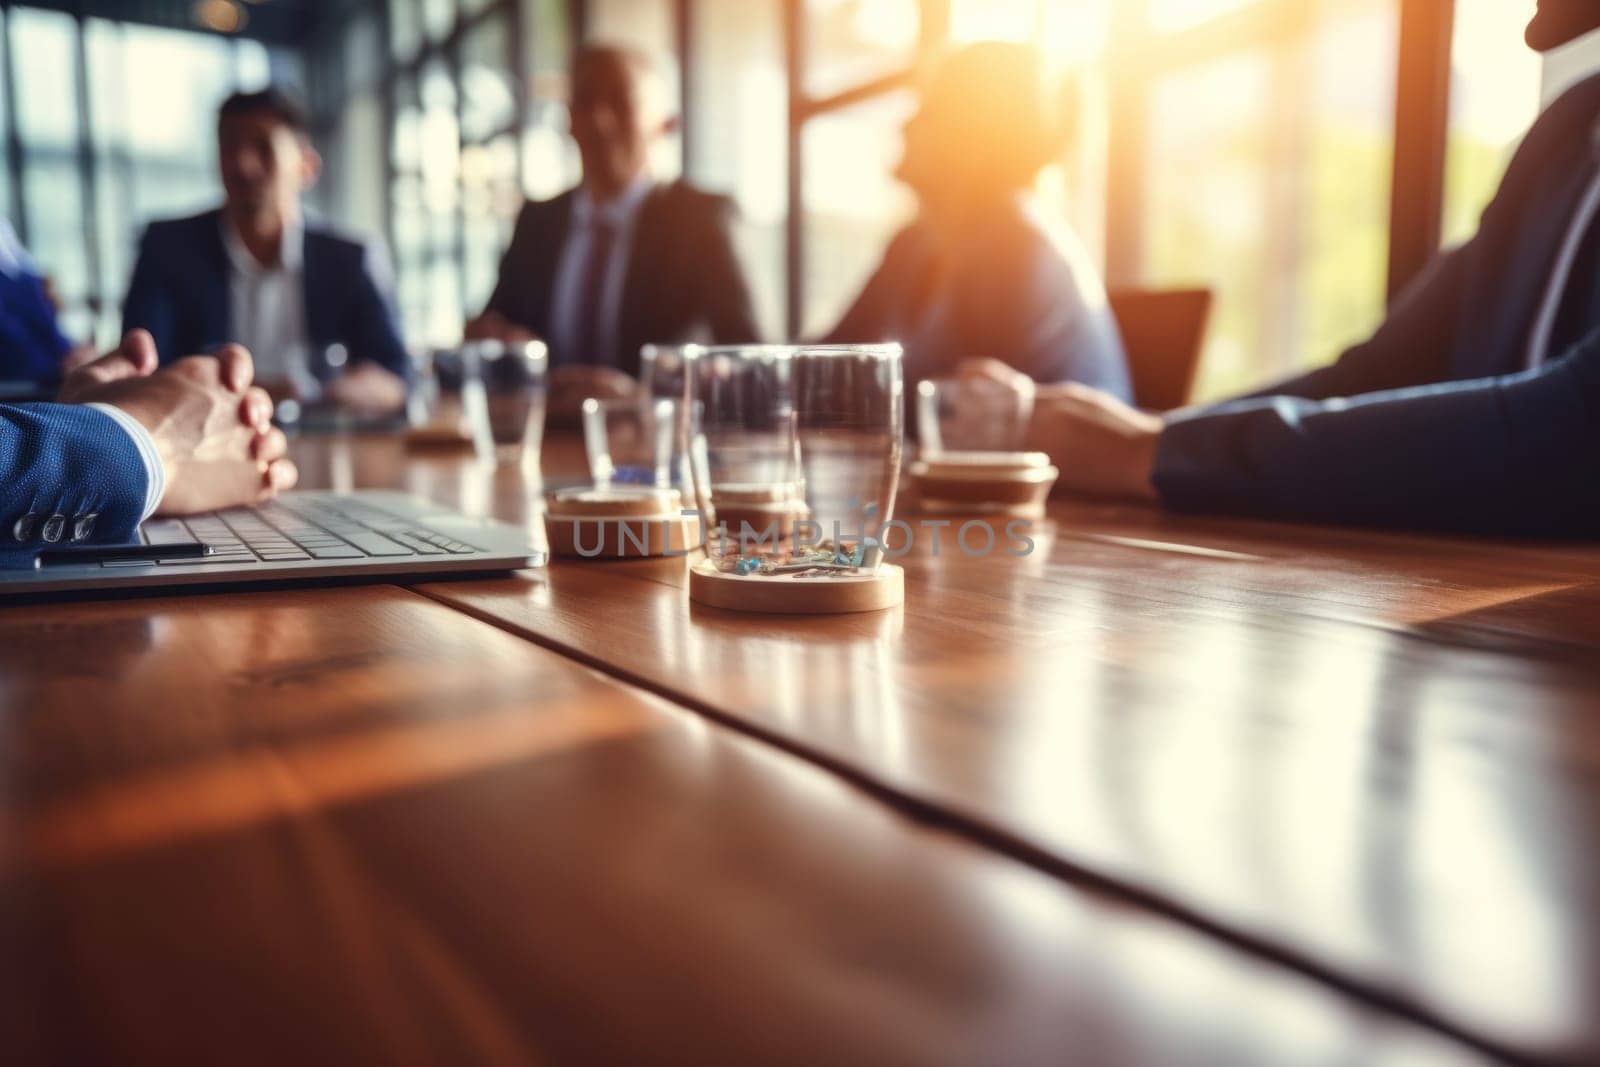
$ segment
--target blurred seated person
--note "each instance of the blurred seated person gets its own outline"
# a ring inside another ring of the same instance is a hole
[[[129,542],[138,524],[153,514],[180,514],[259,503],[294,484],[298,472],[287,458],[284,434],[270,425],[273,408],[268,394],[253,385],[250,355],[236,345],[222,346],[215,356],[188,357],[161,368],[151,337],[135,330],[112,352],[68,373],[57,403],[0,404],[0,566],[29,566],[39,549],[86,543]]]
[[[148,329],[161,353],[207,352],[226,342],[240,342],[255,355],[258,378],[274,396],[308,402],[322,401],[375,413],[397,410],[404,404],[410,366],[391,301],[387,262],[380,250],[303,220],[300,196],[316,179],[321,162],[309,139],[303,110],[284,92],[272,88],[230,96],[220,107],[218,122],[219,161],[226,199],[223,208],[187,218],[150,224],[145,233],[123,311],[124,330]]]
[[[93,349],[87,345],[75,344],[62,333],[57,320],[57,310],[46,281],[39,273],[8,220],[0,216],[0,382],[54,385],[73,367],[94,357]]]
[[[965,356],[996,357],[1039,382],[1081,381],[1126,398],[1132,389],[1121,342],[1099,275],[1074,236],[1062,226],[1048,226],[1028,194],[1042,169],[1061,154],[1066,137],[1061,94],[1046,76],[1036,49],[999,42],[972,45],[946,58],[922,93],[921,106],[905,126],[903,156],[896,175],[917,194],[918,216],[892,240],[884,259],[828,340],[839,344],[898,340],[904,347],[907,382],[952,375]]]
[[[731,239],[734,207],[728,198],[704,192],[682,181],[659,183],[650,174],[651,151],[678,127],[662,78],[648,57],[630,48],[597,44],[580,50],[573,63],[570,127],[582,164],[582,183],[550,200],[525,203],[499,269],[498,282],[482,315],[467,324],[467,339],[544,340],[550,349],[552,411],[565,407],[563,395],[609,397],[627,395],[638,372],[642,345],[702,340],[733,344],[760,340],[750,293]]]
[[[1033,429],[1037,444],[1060,459],[1061,486],[1152,501],[1181,510],[1239,513],[1285,519],[1523,535],[1600,536],[1600,238],[1600,76],[1589,76],[1551,103],[1523,139],[1473,238],[1439,257],[1397,298],[1376,334],[1320,369],[1246,397],[1160,416],[1141,412],[1098,390],[1072,385],[1038,390]],[[1600,0],[1542,0],[1525,36],[1530,47],[1546,52],[1600,27]]]

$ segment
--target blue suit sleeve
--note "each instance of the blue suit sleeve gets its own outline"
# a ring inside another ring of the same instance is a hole
[[[392,272],[386,255],[381,246],[368,244],[363,248],[361,269],[356,280],[355,306],[353,310],[351,354],[355,360],[369,360],[377,363],[409,383],[412,379],[412,364],[402,339],[393,298]]]
[[[1530,372],[1319,401],[1285,396],[1242,400],[1173,417],[1161,436],[1154,482],[1165,504],[1180,509],[1238,512],[1279,518],[1439,529],[1480,533],[1592,535],[1600,528],[1600,334],[1598,330],[1565,356]]]
[[[1257,397],[1286,396],[1321,399],[1423,385],[1443,381],[1448,377],[1447,354],[1454,348],[1467,263],[1473,246],[1468,244],[1439,256],[1396,299],[1380,329],[1368,340],[1345,351],[1335,363],[1250,395]]]
[[[122,333],[137,328],[146,329],[152,336],[157,350],[164,362],[174,358],[176,312],[173,289],[166,277],[152,233],[147,230],[140,243],[139,252],[123,307]]]
[[[55,404],[0,405],[0,566],[30,565],[33,554],[44,545],[43,532],[52,517],[61,516],[61,545],[69,542],[75,529],[93,529],[85,540],[112,543],[130,540],[144,511],[148,476],[135,442],[112,418],[89,407]]]

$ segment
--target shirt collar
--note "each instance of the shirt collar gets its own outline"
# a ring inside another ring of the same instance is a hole
[[[581,186],[577,192],[574,204],[574,220],[577,225],[586,227],[600,221],[618,230],[626,229],[631,225],[645,199],[654,188],[655,182],[647,175],[641,175],[632,182],[616,197],[603,205],[596,205],[586,186]]]
[[[274,269],[297,271],[302,268],[304,251],[304,224],[299,218],[292,218],[285,223],[280,243],[279,264],[277,268],[269,268],[262,265],[248,250],[229,219],[224,212],[220,223],[224,247],[232,269],[238,273],[251,276],[266,273]]]

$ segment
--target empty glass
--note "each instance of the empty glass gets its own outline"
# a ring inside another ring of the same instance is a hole
[[[641,347],[640,392],[646,398],[672,400],[676,406],[677,423],[671,460],[672,484],[687,492],[690,488],[690,477],[686,458],[688,366],[691,355],[697,346],[648,344]]]
[[[1018,390],[1006,384],[982,378],[926,380],[918,384],[918,441],[924,454],[934,455],[943,452],[1012,452],[1023,448],[1034,401],[1031,391]]]
[[[463,345],[463,397],[471,417],[475,408],[482,409],[473,422],[485,426],[498,463],[537,466],[545,418],[548,357],[545,343],[538,341],[510,344],[494,341],[482,341]],[[481,392],[481,403],[473,394]]]
[[[721,564],[750,567],[799,565],[825,557],[851,569],[875,569],[881,561],[881,531],[892,515],[901,457],[903,391],[899,345],[868,346],[734,346],[694,349],[689,362],[689,454],[697,502],[707,526],[707,553]]]
[[[591,475],[596,485],[606,487],[625,485],[670,488],[673,482],[672,465],[678,433],[678,404],[670,400],[631,399],[602,401],[590,398],[582,404],[582,422]]]
[[[696,346],[680,345],[647,344],[641,347],[640,390],[644,395],[654,398],[668,399],[682,404],[687,398],[687,369],[689,354]]]

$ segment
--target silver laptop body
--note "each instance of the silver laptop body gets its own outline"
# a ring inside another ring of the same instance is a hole
[[[0,569],[0,595],[123,589],[159,589],[278,581],[425,576],[502,571],[545,565],[547,554],[535,546],[528,531],[492,520],[473,518],[405,492],[361,490],[349,493],[292,491],[261,507],[232,509],[179,519],[159,518],[148,521],[140,530],[140,542],[152,545],[199,541],[212,546],[213,554],[202,558],[56,564],[33,569]]]

